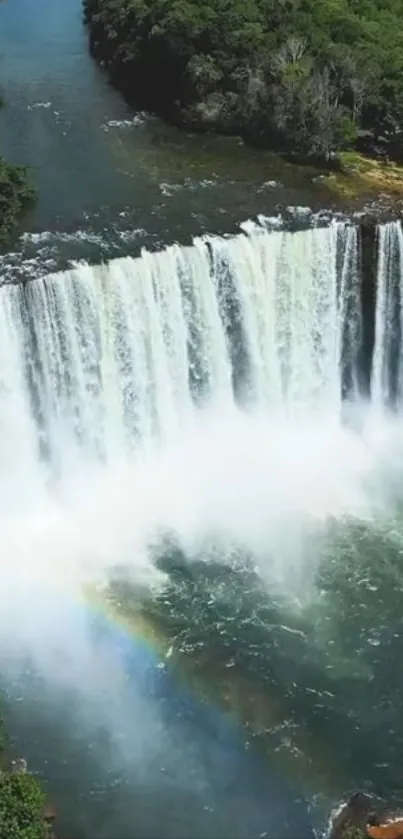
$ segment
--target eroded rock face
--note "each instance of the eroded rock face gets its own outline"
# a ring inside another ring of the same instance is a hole
[[[370,829],[369,825],[373,824],[385,829],[385,835],[398,839],[403,838],[403,820],[402,816],[391,810],[381,802],[376,800],[366,793],[357,792],[333,814],[330,820],[330,826],[326,839],[370,839]]]
[[[49,805],[44,808],[43,815],[43,819],[48,823],[53,823],[56,818],[56,812],[55,808]]]
[[[331,819],[331,826],[329,832],[329,839],[350,839],[362,837],[364,838],[366,834],[366,826],[369,814],[374,808],[374,802],[373,798],[365,793],[359,792],[355,792],[350,798]]]

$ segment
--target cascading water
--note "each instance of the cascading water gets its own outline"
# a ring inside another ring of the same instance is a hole
[[[50,458],[60,461],[78,447],[85,456],[99,456],[107,460],[155,437],[169,439],[188,420],[194,405],[209,402],[228,406],[233,400],[234,387],[241,401],[260,410],[281,411],[289,415],[320,409],[337,414],[341,403],[340,370],[345,334],[359,318],[356,228],[333,223],[330,227],[294,233],[258,230],[229,239],[211,238],[196,240],[191,248],[175,245],[153,255],[144,251],[140,259],[123,258],[95,268],[80,263],[64,274],[52,275],[25,285],[4,287],[0,294],[0,313],[4,322],[1,371],[3,390],[7,395],[9,426],[2,435],[2,456],[24,464],[36,458],[36,428]],[[359,328],[346,343],[354,360]],[[243,364],[236,365],[242,353]]]
[[[375,335],[372,382],[372,397],[375,405],[381,407],[395,398],[400,399],[403,393],[403,373],[401,340],[402,330],[401,322],[402,312],[403,260],[403,235],[400,222],[392,222],[378,227],[378,258],[376,300]]]
[[[204,237],[189,247],[172,246],[158,253],[143,252],[140,258],[119,258],[99,266],[77,263],[67,272],[0,289],[0,314],[3,328],[0,358],[2,435],[0,439],[2,515],[24,515],[39,509],[44,495],[52,504],[74,499],[75,513],[64,529],[80,541],[100,517],[104,529],[102,555],[115,554],[114,537],[128,529],[132,536],[115,551],[126,559],[133,554],[133,531],[138,556],[147,553],[146,543],[154,529],[175,530],[188,543],[192,533],[206,531],[254,550],[267,550],[267,528],[282,542],[285,518],[306,517],[361,513],[368,501],[364,481],[375,455],[362,438],[343,424],[342,407],[346,394],[351,403],[359,403],[359,357],[362,339],[361,282],[358,228],[340,221],[293,233],[247,223],[242,234],[231,238]],[[390,321],[400,274],[401,226],[395,223],[379,228],[378,292],[372,386],[375,404],[385,401],[393,348]],[[110,509],[113,493],[121,498],[118,509]],[[302,538],[298,527],[288,553]]]
[[[13,476],[3,484],[3,511],[21,516],[34,507],[49,521],[61,516],[41,505],[43,496],[75,506],[56,546],[37,549],[36,556],[59,554],[52,567],[64,568],[66,550],[80,564],[84,552],[96,555],[95,565],[135,556],[147,562],[148,541],[154,530],[173,530],[189,548],[205,535],[258,553],[267,552],[268,530],[280,553],[279,564],[297,551],[302,534],[295,523],[299,516],[323,517],[338,510],[361,509],[362,497],[355,476],[367,468],[367,455],[341,423],[343,380],[348,381],[349,396],[358,396],[357,360],[361,338],[360,283],[357,228],[337,222],[299,232],[269,231],[262,225],[245,224],[245,233],[231,238],[207,237],[186,248],[174,245],[158,253],[143,252],[139,259],[120,258],[103,265],[76,264],[69,271],[0,290],[0,310],[4,325],[1,358],[5,425],[0,444],[5,474]],[[284,520],[294,515],[293,534],[284,541]],[[6,555],[21,549],[4,544]]]

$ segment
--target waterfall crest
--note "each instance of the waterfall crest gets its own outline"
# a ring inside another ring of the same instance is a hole
[[[341,403],[341,366],[344,353],[353,369],[359,344],[360,322],[357,228],[335,222],[329,226],[298,232],[269,232],[261,227],[231,238],[206,237],[185,248],[175,244],[158,253],[143,252],[139,258],[119,258],[102,265],[77,264],[68,271],[0,290],[0,316],[2,323],[0,374],[2,409],[1,462],[10,459],[25,468],[29,458],[36,460],[38,444],[54,460],[83,449],[87,456],[111,458],[153,438],[167,438],[177,433],[197,406],[212,402],[228,405],[235,401],[257,411],[285,412],[288,416],[315,410],[339,412]]]
[[[300,560],[305,538],[307,558],[311,556],[310,528],[345,516],[368,517],[380,499],[368,489],[390,462],[390,447],[385,446],[384,424],[361,421],[360,385],[364,326],[362,244],[359,226],[336,221],[328,226],[290,233],[249,224],[246,232],[230,238],[204,236],[186,248],[175,244],[155,254],[144,250],[139,258],[122,257],[101,265],[75,264],[69,270],[21,284],[0,287],[1,346],[0,351],[0,439],[2,550],[11,580],[14,567],[18,586],[29,569],[43,580],[52,572],[81,580],[119,562],[147,576],[152,566],[150,544],[162,534],[174,534],[186,553],[202,552],[206,537],[224,553],[230,545],[253,554],[273,576],[304,590],[309,562]],[[400,319],[402,230],[393,223],[379,229],[375,245],[378,251],[375,341],[371,348],[373,417],[387,406],[392,386],[399,392],[402,364],[390,318]]]

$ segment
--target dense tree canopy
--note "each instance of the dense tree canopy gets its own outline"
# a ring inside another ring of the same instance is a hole
[[[45,797],[37,781],[29,773],[8,771],[3,760],[4,734],[1,719],[0,720],[0,839],[50,839],[50,832],[44,814]]]
[[[323,156],[352,143],[359,128],[370,129],[376,134],[399,135],[403,124],[403,30],[400,25],[403,0],[84,0],[93,52],[107,67],[113,80],[128,95],[166,115],[196,126],[230,132],[237,131],[270,145]]]
[[[29,774],[14,773],[0,771],[0,839],[47,839],[49,832],[47,824],[43,817],[44,796],[36,780]]]
[[[35,196],[35,192],[30,182],[28,173],[26,167],[13,165],[7,162],[0,156],[0,246],[7,241],[15,229],[18,221],[23,213],[30,205],[33,201]]]

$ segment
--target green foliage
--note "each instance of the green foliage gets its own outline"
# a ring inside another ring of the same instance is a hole
[[[284,149],[326,156],[353,143],[360,128],[371,128],[376,133],[389,132],[399,136],[403,118],[403,30],[400,25],[402,7],[401,0],[250,0],[89,0],[83,0],[93,53],[104,62],[113,80],[128,94],[184,122],[202,122],[214,101],[216,129],[223,129],[225,111],[227,125],[247,136]]]
[[[6,242],[15,229],[20,218],[26,209],[32,204],[35,199],[35,191],[30,182],[29,176],[26,167],[9,164],[4,159],[0,158],[0,244]]]
[[[36,780],[29,773],[15,772],[9,772],[1,765],[0,772],[0,839],[50,839],[49,829],[44,816],[45,796]],[[3,752],[5,740],[3,724],[0,717],[0,758],[3,758]]]
[[[28,774],[0,772],[0,839],[45,839],[49,836],[48,829],[43,817],[44,796],[39,786],[34,778]]]
[[[0,156],[0,246],[7,242],[14,231],[21,216],[35,200],[35,190],[30,180],[27,168],[23,166],[13,165],[8,163]],[[0,94],[0,108],[4,104]],[[0,750],[2,745],[1,740],[1,725],[0,728]]]

